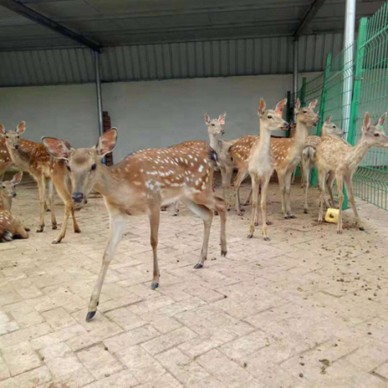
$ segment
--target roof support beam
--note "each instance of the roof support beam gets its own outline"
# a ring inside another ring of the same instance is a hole
[[[80,34],[73,31],[61,24],[56,22],[40,13],[33,10],[25,5],[19,1],[13,0],[0,0],[0,5],[25,17],[36,22],[37,23],[53,30],[60,34],[73,40],[83,45],[88,47],[94,51],[99,52],[101,51],[101,45],[98,43]]]
[[[313,0],[300,23],[294,33],[294,39],[298,39],[300,35],[301,35],[303,31],[314,17],[320,8],[323,4],[325,0]]]

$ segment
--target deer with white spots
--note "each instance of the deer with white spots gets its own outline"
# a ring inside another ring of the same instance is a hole
[[[318,175],[320,195],[318,222],[323,222],[323,204],[325,200],[325,187],[327,174],[333,173],[337,184],[339,204],[339,215],[337,229],[337,233],[342,233],[342,207],[344,199],[343,186],[345,184],[348,196],[355,218],[355,224],[360,230],[364,230],[356,208],[353,192],[352,178],[354,173],[362,160],[370,148],[374,146],[388,148],[388,136],[384,133],[383,126],[387,113],[384,113],[379,119],[375,125],[372,125],[369,113],[365,113],[362,128],[362,135],[356,146],[352,146],[343,140],[332,136],[323,136],[316,150],[316,163],[318,170]]]
[[[341,139],[345,132],[340,128],[331,122],[331,116],[328,116],[323,124],[321,131],[321,137],[317,136],[308,136],[306,140],[305,146],[302,152],[302,159],[301,163],[304,179],[305,196],[304,209],[304,213],[308,214],[308,193],[310,182],[310,176],[312,168],[316,165],[316,149],[318,145],[321,141],[322,137],[329,136],[333,136]],[[328,186],[329,191],[332,202],[333,202],[332,187],[332,183],[333,179],[329,178],[330,182]]]
[[[290,199],[291,181],[292,173],[301,159],[301,155],[309,129],[317,124],[318,120],[318,114],[313,110],[317,105],[317,100],[313,100],[307,107],[301,108],[299,99],[298,98],[295,106],[296,118],[296,124],[295,137],[291,138],[271,138],[271,148],[274,159],[274,168],[277,173],[280,189],[281,196],[282,210],[285,219],[296,217],[292,213]],[[230,151],[233,161],[238,170],[234,185],[236,192],[236,210],[238,214],[242,214],[240,203],[239,189],[242,182],[248,174],[249,158],[252,146],[259,137],[257,136],[248,135],[243,137],[231,146]]]
[[[21,222],[12,215],[11,211],[12,203],[12,199],[16,196],[15,187],[21,181],[23,173],[19,172],[13,176],[13,178],[9,181],[4,181],[0,182],[0,242],[11,241],[14,237],[23,238],[28,238],[27,229],[23,226]]]
[[[52,243],[60,243],[66,233],[69,216],[72,215],[73,221],[74,232],[79,233],[80,231],[74,215],[74,207],[71,199],[70,184],[65,162],[56,160],[50,156],[43,144],[20,138],[26,129],[26,123],[23,121],[18,124],[16,130],[5,131],[4,125],[0,124],[0,132],[5,139],[5,145],[14,164],[23,171],[28,172],[36,182],[38,187],[40,211],[38,228],[36,232],[43,232],[45,224],[44,222],[46,201],[48,200],[51,212],[51,219],[52,229],[57,229],[57,224],[53,196],[52,184],[54,184],[55,188],[65,205],[64,218],[60,232],[56,239]],[[48,196],[46,189],[46,181],[48,181],[50,189]]]
[[[288,99],[281,100],[276,106],[274,110],[270,109],[266,109],[265,99],[261,99],[259,103],[258,113],[260,124],[260,137],[252,147],[248,162],[248,170],[251,178],[253,195],[252,201],[251,219],[248,238],[252,238],[254,233],[258,217],[258,203],[259,187],[261,190],[261,197],[262,233],[265,241],[269,241],[267,226],[267,221],[266,210],[268,186],[274,169],[274,162],[271,150],[271,132],[280,129],[286,130],[289,124],[282,119],[283,109]]]
[[[220,237],[221,255],[225,256],[227,252],[225,231],[226,223],[226,209],[223,199],[216,196],[213,192],[214,151],[208,146],[206,150],[202,149],[190,149],[175,148],[149,149],[129,155],[118,164],[108,167],[101,163],[101,159],[115,147],[117,140],[117,130],[112,128],[100,137],[97,146],[90,148],[72,149],[67,142],[53,138],[43,138],[43,142],[52,156],[65,160],[69,169],[72,186],[72,199],[82,205],[93,188],[103,196],[110,218],[110,237],[103,256],[102,266],[90,302],[86,321],[92,320],[96,312],[101,290],[108,267],[114,255],[117,246],[121,239],[128,216],[148,213],[151,233],[150,240],[153,253],[153,280],[150,288],[157,289],[160,276],[157,253],[160,207],[180,200],[194,213],[203,219],[204,227],[204,235],[200,259],[194,268],[202,268],[207,255],[210,231],[214,210],[219,211],[221,226],[221,233]]]
[[[5,139],[1,138],[2,133],[2,129],[0,126],[0,179],[3,179],[5,173],[12,165],[13,164],[7,148],[5,144]]]

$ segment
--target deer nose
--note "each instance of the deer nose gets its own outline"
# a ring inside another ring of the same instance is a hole
[[[12,197],[15,198],[17,194],[15,192],[14,194],[13,192]]]
[[[83,193],[77,192],[75,192],[72,194],[72,198],[74,202],[78,203],[82,202],[84,195],[83,197]]]
[[[18,144],[15,144],[14,147],[16,150],[20,147],[19,146]]]

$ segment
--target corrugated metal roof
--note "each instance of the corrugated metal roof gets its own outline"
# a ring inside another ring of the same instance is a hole
[[[237,39],[124,46],[104,48],[101,55],[102,82],[149,80],[158,80],[176,78],[214,77],[242,75],[275,74],[291,73],[293,64],[292,37],[264,37],[266,38]],[[38,85],[93,82],[95,78],[93,52],[83,48],[69,48],[65,49],[33,50],[0,52],[0,86]],[[335,55],[342,47],[343,36],[339,33],[302,36],[299,40],[299,72],[323,71],[326,56],[330,51]]]

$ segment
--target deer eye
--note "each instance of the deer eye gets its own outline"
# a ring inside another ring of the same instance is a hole
[[[91,171],[92,171],[96,170],[96,166],[97,168],[96,164],[93,164],[91,167]]]
[[[267,117],[268,119],[272,119],[274,117],[272,115],[268,115]]]
[[[334,126],[333,124],[333,128],[336,128],[335,124]]]
[[[215,126],[215,124],[213,123],[211,123],[211,126]]]
[[[375,137],[379,137],[381,135],[379,133],[375,133],[374,135]]]

